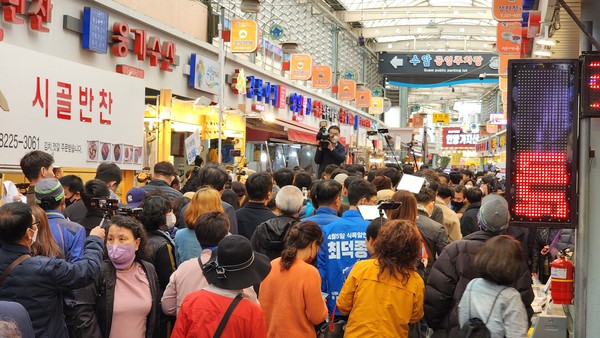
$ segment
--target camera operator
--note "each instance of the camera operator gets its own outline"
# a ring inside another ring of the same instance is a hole
[[[98,179],[94,179],[87,182],[82,193],[82,200],[87,210],[85,218],[80,223],[86,230],[86,235],[89,235],[91,230],[95,227],[101,224],[103,217],[104,217],[102,211],[97,210],[92,207],[92,198],[103,198],[105,199],[110,198],[110,192],[105,182]]]
[[[328,130],[328,137],[326,140],[320,137],[320,136],[324,134],[321,130],[316,137],[320,142],[319,146],[316,152],[314,160],[316,164],[319,164],[318,174],[318,178],[320,178],[327,165],[332,164],[339,165],[345,161],[346,157],[346,152],[344,146],[338,142],[340,133],[340,128],[337,126],[330,126]]]

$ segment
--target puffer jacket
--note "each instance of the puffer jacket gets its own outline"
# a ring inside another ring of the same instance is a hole
[[[251,238],[251,243],[253,250],[266,255],[271,260],[280,257],[284,246],[284,240],[288,230],[290,227],[299,221],[297,218],[281,215],[266,221],[258,225]]]
[[[458,306],[467,285],[472,279],[481,277],[480,273],[474,268],[475,257],[480,247],[489,239],[497,235],[486,231],[478,231],[448,245],[434,264],[426,284],[424,304],[426,321],[429,327],[435,330],[433,337],[454,337],[459,329],[458,314]],[[531,306],[534,296],[531,286],[532,282],[530,272],[525,261],[522,266],[519,278],[513,286],[520,293],[530,321],[533,314]],[[523,243],[527,239],[515,238]],[[522,236],[525,232],[514,232]],[[512,235],[511,230],[506,233]]]

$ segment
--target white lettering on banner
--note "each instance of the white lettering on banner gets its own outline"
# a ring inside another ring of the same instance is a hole
[[[328,254],[329,259],[340,259],[343,257],[347,257],[359,259],[364,259],[368,257],[368,254],[366,246],[366,234],[362,232],[351,232],[347,233],[335,233],[327,235],[328,243]]]
[[[144,90],[144,80],[99,69],[7,44],[0,44],[0,53],[5,61],[0,64],[1,79],[11,79],[10,82],[0,82],[0,89],[9,103],[10,111],[0,113],[0,164],[16,166],[24,155],[31,150],[41,150],[52,154],[57,164],[67,167],[86,168],[96,168],[99,162],[115,162],[123,169],[140,169],[141,157],[141,147],[143,142]]]

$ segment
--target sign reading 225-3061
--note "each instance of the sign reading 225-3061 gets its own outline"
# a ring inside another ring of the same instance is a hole
[[[8,148],[17,149],[19,148],[27,150],[34,150],[39,149],[40,142],[40,138],[35,136],[22,135],[10,133],[4,133],[0,132],[0,148]]]

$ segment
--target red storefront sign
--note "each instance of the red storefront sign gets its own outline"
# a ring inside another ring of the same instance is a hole
[[[442,128],[442,147],[453,148],[475,148],[478,140],[479,140],[479,133],[467,133],[462,130],[462,128],[456,127],[449,128]]]
[[[153,36],[147,37],[146,31],[142,29],[130,29],[127,22],[122,21],[113,24],[113,33],[112,37],[113,45],[111,50],[113,55],[117,57],[126,57],[129,53],[128,47],[131,40],[130,34],[133,33],[134,52],[137,56],[138,60],[143,61],[150,58],[150,66],[156,67],[160,65],[160,70],[171,72],[174,70],[170,67],[175,64],[176,52],[176,44],[171,41],[163,41],[162,45],[159,37]]]
[[[29,17],[30,26],[32,30],[49,33],[49,29],[44,24],[51,22],[51,14],[53,5],[51,0],[35,0],[31,1],[31,5],[26,9],[26,0],[2,0],[0,5],[3,13],[4,21],[8,23],[19,24],[24,24],[25,20],[21,17],[25,16]],[[0,26],[0,41],[2,41],[4,37],[4,31]]]

